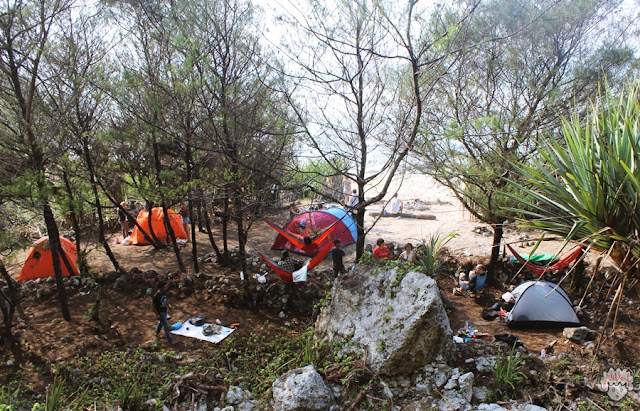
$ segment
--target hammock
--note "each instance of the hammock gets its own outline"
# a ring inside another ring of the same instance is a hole
[[[323,243],[335,229],[339,220],[333,223],[312,239],[312,243],[308,245],[304,243],[304,237],[287,231],[283,229],[266,219],[262,220],[277,231],[298,248],[306,252],[314,254],[317,252],[319,245]]]
[[[579,257],[581,256],[584,250],[581,246],[577,248],[565,257],[556,263],[552,265],[539,265],[531,262],[526,259],[520,255],[507,243],[507,246],[517,260],[525,266],[535,274],[541,275],[547,272],[555,271],[560,270],[565,268],[572,263]]]
[[[306,280],[306,271],[307,271],[315,267],[327,256],[333,245],[330,241],[319,251],[317,255],[312,258],[308,263],[299,270],[295,272],[288,271],[279,265],[274,261],[267,256],[259,252],[258,253],[260,256],[273,270],[283,281],[290,282],[294,282],[295,279],[294,276],[298,271],[304,271],[304,277]]]

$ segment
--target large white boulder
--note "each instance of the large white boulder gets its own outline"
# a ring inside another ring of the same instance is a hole
[[[322,309],[315,326],[315,336],[326,340],[339,348],[340,353],[363,359],[375,373],[391,376],[410,373],[440,358],[449,358],[453,349],[452,334],[448,318],[442,304],[439,288],[434,280],[423,273],[415,272],[400,274],[395,269],[387,270],[370,266],[358,265],[346,276],[335,282],[331,292],[331,299]]]
[[[274,405],[274,410],[287,411],[298,411],[329,410],[335,403],[332,392],[324,382],[321,376],[312,365],[294,370],[281,376],[274,382],[272,386]]]

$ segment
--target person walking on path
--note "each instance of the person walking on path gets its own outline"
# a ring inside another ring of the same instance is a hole
[[[168,307],[166,293],[168,289],[168,284],[164,281],[160,281],[158,284],[158,288],[152,299],[153,303],[153,307],[159,321],[155,331],[156,337],[159,337],[160,330],[164,328],[165,335],[169,343],[173,343],[170,327],[168,321],[168,315],[167,311]]]
[[[185,202],[181,202],[180,205],[180,214],[185,232],[187,236],[187,240],[185,241],[189,242],[190,240],[190,222],[189,211],[188,207]]]
[[[129,226],[127,220],[127,216],[123,210],[127,208],[127,203],[123,201],[123,202],[120,203],[120,207],[118,207],[117,214],[118,216],[118,220],[121,226],[121,232],[123,239],[124,239],[129,236]]]
[[[341,239],[334,239],[334,247],[331,252],[332,254],[333,267],[334,277],[335,278],[341,273],[346,273],[346,269],[343,262],[343,259],[345,255],[345,251],[341,249]]]

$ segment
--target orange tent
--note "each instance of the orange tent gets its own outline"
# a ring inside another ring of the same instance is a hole
[[[166,241],[169,237],[164,224],[164,215],[162,207],[152,208],[151,221],[154,234],[161,241]],[[183,226],[181,217],[169,208],[168,210],[170,223],[177,238],[187,240],[187,235]],[[142,210],[137,217],[137,224],[150,236],[148,212],[147,210]],[[131,235],[132,244],[139,245],[148,245],[149,243],[144,237],[137,225]]]
[[[24,281],[55,276],[53,265],[52,253],[49,244],[49,237],[45,236],[34,242],[33,246],[29,251],[28,256],[19,276],[17,281]],[[62,251],[65,255],[73,270],[73,274],[78,275],[79,272],[76,266],[77,254],[76,244],[64,237],[60,237]],[[66,277],[70,275],[69,271],[60,257],[60,263],[62,270],[62,274]]]

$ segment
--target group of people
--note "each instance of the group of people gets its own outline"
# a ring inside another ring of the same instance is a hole
[[[391,259],[391,253],[389,249],[385,244],[384,238],[379,238],[376,242],[376,247],[374,248],[372,253],[375,260],[386,259]],[[411,243],[406,243],[404,247],[404,251],[399,255],[398,259],[414,263],[416,260],[416,250]]]

